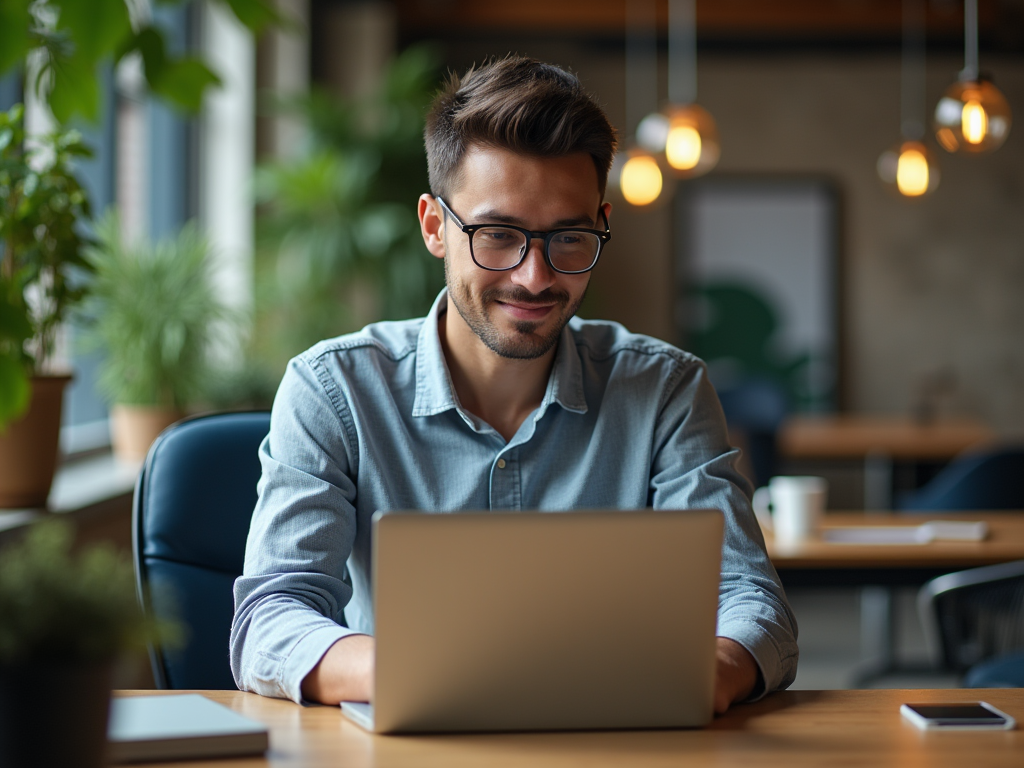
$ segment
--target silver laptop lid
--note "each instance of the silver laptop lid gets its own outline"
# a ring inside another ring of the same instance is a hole
[[[378,513],[374,519],[374,582],[376,653],[374,731],[384,732],[573,729],[698,726],[712,718],[716,623],[723,520],[719,511],[658,511],[642,510],[557,513]]]

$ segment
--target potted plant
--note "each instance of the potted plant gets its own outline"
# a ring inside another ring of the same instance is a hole
[[[143,240],[128,244],[122,239],[118,216],[109,212],[96,227],[96,244],[88,249],[87,260],[94,273],[90,298],[83,307],[87,343],[104,351],[98,384],[112,404],[111,427],[114,455],[125,461],[141,461],[159,432],[181,417],[202,391],[210,372],[208,356],[210,343],[219,328],[224,331],[231,316],[217,297],[210,281],[211,251],[207,241],[194,224],[185,225],[176,236],[154,244]]]
[[[0,319],[0,483],[0,507],[45,507],[56,464],[62,395],[71,376],[54,368],[53,355],[57,331],[72,309],[86,296],[90,267],[83,255],[88,241],[81,228],[90,216],[89,200],[73,171],[73,160],[90,154],[77,131],[61,130],[26,141],[21,104],[0,115]]]
[[[66,523],[48,520],[30,527],[21,542],[0,552],[0,766],[78,766],[85,768],[103,765],[112,675],[115,662],[127,651],[142,651],[147,641],[175,634],[177,627],[157,625],[141,613],[136,596],[131,563],[107,547],[98,547],[72,557],[71,529]]]

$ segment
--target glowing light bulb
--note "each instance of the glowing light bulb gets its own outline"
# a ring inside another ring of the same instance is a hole
[[[970,143],[976,145],[981,143],[988,132],[988,116],[983,106],[976,99],[971,99],[963,106],[961,117],[962,132],[965,140]]]
[[[981,153],[995,150],[1004,143],[1009,133],[1012,122],[1011,110],[1003,94],[987,79],[959,81],[948,88],[937,104],[934,115],[935,136],[940,145],[949,152]]]
[[[923,195],[928,191],[929,181],[929,173],[928,162],[923,153],[915,148],[908,148],[900,154],[897,163],[896,182],[899,192],[906,196],[913,197]]]
[[[626,161],[622,168],[620,180],[620,185],[622,193],[627,202],[633,205],[642,206],[652,203],[660,196],[663,186],[663,177],[657,162],[651,155],[639,153],[632,156]]]
[[[697,166],[701,156],[702,142],[700,134],[695,127],[687,125],[678,125],[671,128],[667,138],[665,151],[667,160],[672,167],[679,170],[690,170]]]
[[[880,177],[891,189],[904,197],[917,198],[925,195],[935,190],[939,184],[940,172],[933,153],[920,141],[905,141],[898,146],[883,153],[878,159],[877,170]]]

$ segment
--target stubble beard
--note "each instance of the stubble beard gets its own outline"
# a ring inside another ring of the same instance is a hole
[[[505,359],[528,360],[540,358],[546,354],[556,345],[564,327],[576,313],[586,294],[585,290],[573,304],[568,292],[547,290],[535,295],[520,287],[509,289],[488,288],[484,290],[476,301],[465,283],[453,281],[445,260],[445,277],[448,293],[457,311],[472,331],[492,351]],[[554,303],[560,316],[550,331],[542,335],[535,333],[544,321],[513,321],[512,333],[502,334],[490,316],[491,307],[498,301],[509,303]]]

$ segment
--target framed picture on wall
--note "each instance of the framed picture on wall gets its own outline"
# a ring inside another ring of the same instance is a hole
[[[841,404],[841,198],[836,183],[824,178],[781,175],[720,175],[681,184],[675,199],[675,243],[678,286],[676,320],[681,346],[707,361],[711,378],[720,394],[756,385],[778,391],[785,401],[786,411],[807,413],[837,410]]]

